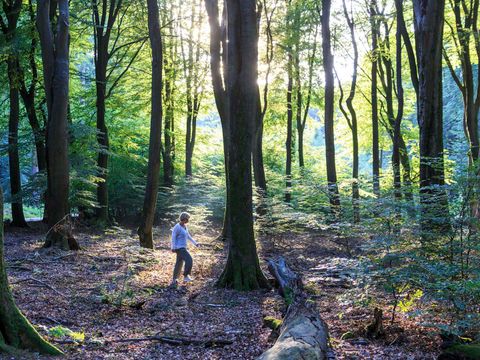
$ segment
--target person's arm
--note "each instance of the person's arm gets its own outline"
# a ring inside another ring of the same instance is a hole
[[[171,244],[171,248],[172,252],[174,249],[175,251],[176,239],[178,232],[178,227],[176,224],[172,230]]]
[[[187,233],[187,237],[192,243],[193,244],[197,247],[199,246],[199,243],[194,240],[188,231],[188,229],[185,229],[186,233]]]

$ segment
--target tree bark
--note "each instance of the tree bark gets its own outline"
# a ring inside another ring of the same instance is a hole
[[[163,64],[162,37],[160,29],[160,25],[158,4],[156,0],[147,0],[148,12],[148,23],[150,43],[152,52],[152,74],[151,115],[150,137],[147,182],[142,217],[142,221],[138,231],[141,246],[153,249],[153,239],[152,232],[158,192],[161,151],[162,111],[162,68]]]
[[[334,87],[333,64],[333,56],[331,50],[330,16],[331,0],[322,0],[322,12],[321,16],[322,34],[323,64],[325,75],[325,110],[324,114],[325,130],[325,145],[328,189],[332,213],[336,216],[340,213],[340,200],[337,181],[335,158],[334,123],[333,119],[334,115]]]
[[[218,0],[205,0],[205,4],[209,20],[210,30],[210,67],[215,101],[221,122],[223,141],[226,187],[228,190],[229,184],[229,163],[228,159],[230,144],[230,135],[227,129],[227,116],[226,114],[227,98],[225,86],[226,81],[225,76],[222,76],[222,67],[225,75],[227,66],[226,61],[226,13],[225,7],[222,17],[222,25],[219,20]],[[224,217],[222,231],[218,239],[223,241],[227,240],[231,237],[230,214],[230,196],[227,189],[226,196]]]
[[[59,12],[56,31],[54,36],[51,27],[51,21],[50,12],[53,11],[50,5],[50,0],[39,0],[37,7],[37,27],[39,32],[44,70],[44,82],[47,101],[48,117],[46,141],[47,155],[47,176],[48,220],[49,230],[46,237],[45,247],[56,247],[74,250],[79,248],[78,244],[71,234],[70,226],[69,189],[68,132],[67,112],[69,87],[69,9],[68,0],[58,0],[58,7]]]
[[[16,45],[16,37],[17,25],[22,5],[21,1],[17,0],[8,3],[3,1],[3,10],[7,20],[7,24],[2,23],[2,32],[5,36],[6,42],[9,48],[7,56],[7,71],[9,82],[9,101],[10,105],[9,118],[8,146],[9,168],[9,172],[11,195],[12,225],[20,227],[28,227],[24,216],[22,196],[21,176],[19,155],[18,148],[18,132],[20,112],[19,103],[19,83],[18,79],[20,74],[19,55]]]
[[[110,149],[108,128],[106,121],[106,100],[118,81],[118,79],[114,81],[112,86],[107,93],[108,76],[107,75],[107,67],[111,57],[118,47],[109,50],[110,39],[113,27],[115,23],[122,5],[122,0],[113,0],[103,1],[100,10],[96,0],[92,1],[92,10],[94,45],[95,75],[96,87],[96,119],[98,148],[97,165],[99,171],[98,176],[100,179],[97,183],[97,197],[98,207],[96,210],[97,221],[102,224],[106,224],[110,222],[109,210],[108,187],[108,166]]]
[[[380,168],[379,145],[379,131],[378,108],[377,82],[378,60],[377,38],[378,28],[378,22],[376,19],[377,0],[371,0],[370,4],[369,13],[372,38],[372,49],[371,88],[372,127],[372,163],[373,185],[373,191],[375,195],[380,196]]]
[[[279,258],[277,261],[269,260],[268,269],[279,285],[279,292],[285,299],[288,305],[287,311],[281,327],[281,332],[273,347],[264,352],[257,360],[282,360],[327,359],[329,354],[329,350],[328,346],[329,336],[327,324],[323,321],[314,305],[308,301],[304,292],[301,278],[288,268],[283,258]]]
[[[354,223],[358,223],[360,220],[359,197],[359,149],[358,132],[357,115],[353,103],[356,91],[357,76],[358,70],[358,49],[355,36],[355,26],[353,16],[350,18],[345,1],[343,0],[343,10],[350,33],[352,42],[353,52],[353,71],[351,85],[349,94],[346,100],[346,104],[350,114],[349,116],[343,107],[342,101],[343,97],[343,92],[341,88],[340,79],[339,82],[340,89],[342,94],[339,102],[341,110],[347,121],[352,134],[353,153],[352,170],[352,196],[353,218]]]
[[[227,189],[230,200],[229,207],[230,225],[230,234],[228,256],[226,266],[218,281],[217,285],[223,287],[230,287],[239,290],[249,290],[268,287],[268,282],[260,268],[256,247],[253,226],[252,201],[252,177],[251,168],[252,140],[256,119],[258,114],[257,69],[258,53],[256,11],[256,0],[227,0],[226,4],[227,14],[227,33],[228,38],[226,60],[226,97],[227,132],[229,136],[228,167],[228,176]]]
[[[287,98],[286,96],[287,104],[287,132],[285,144],[286,154],[286,165],[285,176],[286,180],[285,201],[290,202],[291,201],[292,171],[292,150],[293,122],[293,73],[293,56],[290,48],[289,50],[287,64]]]
[[[17,68],[16,64],[17,60],[10,58],[8,62],[8,67],[10,94],[10,109],[9,120],[8,149],[10,180],[11,196],[12,226],[23,227],[27,227],[23,209],[22,193],[21,176],[18,146],[18,133],[20,109],[19,108],[19,91],[16,82],[17,72]]]
[[[414,19],[419,81],[419,88],[417,114],[420,131],[420,176],[421,210],[422,228],[426,233],[434,227],[446,229],[448,220],[434,226],[431,222],[432,213],[448,218],[448,201],[445,190],[441,188],[444,184],[443,135],[442,84],[442,47],[445,0],[414,0]]]
[[[6,352],[15,355],[16,350],[23,349],[50,355],[62,355],[61,351],[44,340],[19,310],[16,305],[9,286],[4,257],[4,241],[3,226],[4,222],[3,215],[4,211],[3,204],[3,192],[0,186],[0,325],[0,352]]]

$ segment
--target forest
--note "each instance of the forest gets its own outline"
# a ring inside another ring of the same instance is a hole
[[[479,0],[0,0],[0,359],[242,359],[281,360],[310,359],[405,359],[480,360],[480,37]]]

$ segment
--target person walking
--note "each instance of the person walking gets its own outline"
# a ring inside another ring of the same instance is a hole
[[[176,261],[173,272],[172,286],[176,286],[178,283],[178,278],[181,272],[183,265],[184,267],[184,282],[188,283],[194,279],[190,276],[193,264],[193,259],[187,249],[187,241],[189,241],[198,248],[200,244],[194,240],[188,231],[187,224],[190,218],[190,214],[186,212],[182,212],[179,217],[179,222],[172,228],[171,249],[172,252],[176,253]]]

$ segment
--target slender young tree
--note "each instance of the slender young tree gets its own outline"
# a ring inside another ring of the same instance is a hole
[[[47,233],[45,247],[51,246],[74,250],[80,248],[70,232],[69,183],[68,138],[68,123],[67,116],[69,85],[69,7],[68,0],[59,0],[55,3],[48,0],[39,0],[37,6],[37,27],[39,34],[42,53],[44,82],[48,114],[46,142],[47,152],[47,208],[49,229]],[[52,30],[52,21],[55,17],[57,25],[55,31]]]
[[[218,281],[218,286],[234,288],[238,290],[250,290],[268,286],[268,282],[260,269],[253,227],[252,200],[252,142],[255,124],[258,113],[258,101],[257,68],[258,54],[256,4],[255,0],[227,0],[226,4],[227,16],[227,34],[228,38],[226,58],[227,130],[229,137],[228,168],[228,186],[227,190],[230,198],[230,210],[229,214],[231,223],[228,256],[226,266]]]
[[[444,183],[443,136],[442,79],[442,48],[445,0],[413,0],[414,8],[414,19],[419,85],[417,115],[420,131],[420,180],[422,229],[426,231],[438,226],[445,228],[445,221],[440,224],[432,224],[431,217],[432,212],[444,217],[448,214],[448,200],[445,192],[441,187]]]
[[[12,226],[27,227],[23,209],[21,175],[19,154],[18,147],[18,130],[20,118],[20,102],[19,89],[20,85],[18,80],[20,69],[19,51],[17,48],[17,26],[22,6],[22,1],[18,0],[12,1],[2,0],[3,13],[0,17],[0,27],[8,45],[7,70],[9,82],[9,97],[10,103],[8,142],[9,173],[11,194]],[[3,14],[6,18],[6,24],[3,20]]]
[[[163,170],[163,184],[170,188],[174,183],[175,140],[175,110],[176,86],[175,84],[177,75],[177,40],[175,34],[175,28],[173,18],[175,17],[174,10],[174,2],[172,1],[165,4],[163,23],[162,27],[166,29],[165,40],[163,44],[163,68],[164,74],[163,101],[165,109],[164,120],[164,130],[163,134],[164,140],[162,146]]]
[[[468,156],[470,166],[473,166],[477,161],[480,155],[479,127],[478,123],[480,108],[480,84],[478,81],[480,75],[474,76],[474,62],[480,64],[480,40],[478,28],[478,20],[479,0],[470,1],[462,0],[454,0],[449,2],[456,22],[452,25],[449,21],[445,21],[449,31],[448,34],[451,39],[454,46],[456,58],[460,61],[460,74],[456,73],[451,57],[444,47],[443,54],[453,79],[460,91],[463,99],[464,127],[465,133],[470,149]],[[472,60],[472,44],[475,49],[475,55],[476,59]]]
[[[161,155],[162,109],[162,68],[163,64],[162,37],[160,29],[159,11],[158,7],[157,0],[147,0],[148,14],[148,25],[150,42],[152,53],[152,81],[151,104],[151,118],[147,182],[144,201],[142,217],[142,221],[138,231],[141,246],[153,249],[153,240],[152,231],[157,200],[159,180],[159,175]]]
[[[189,177],[193,175],[192,168],[192,160],[196,139],[197,119],[204,93],[202,89],[203,88],[206,69],[200,59],[202,52],[200,41],[201,41],[201,31],[195,32],[195,27],[202,23],[204,16],[201,10],[202,0],[196,2],[192,2],[192,6],[190,18],[190,25],[187,39],[180,37],[180,42],[183,64],[183,69],[186,86],[186,110],[187,114],[186,121],[185,158],[185,176]]]
[[[353,103],[356,91],[358,68],[358,48],[355,36],[355,25],[353,15],[350,18],[345,0],[343,0],[343,11],[350,33],[353,50],[353,70],[350,91],[345,101],[349,114],[343,105],[343,99],[344,95],[340,80],[338,80],[341,95],[339,101],[339,106],[345,118],[352,133],[353,154],[352,179],[352,194],[353,214],[354,222],[357,223],[360,221],[359,197],[359,151],[358,128],[357,115]]]
[[[330,202],[332,209],[332,213],[338,214],[340,205],[340,201],[338,189],[335,159],[334,124],[334,86],[333,63],[333,57],[331,49],[330,15],[331,5],[331,0],[322,0],[321,18],[322,34],[323,64],[325,75],[325,111],[324,115],[325,131],[325,143],[327,175],[328,187]]]
[[[100,223],[107,224],[110,220],[108,209],[108,168],[110,145],[108,129],[106,119],[106,102],[121,79],[131,66],[147,39],[147,38],[136,39],[124,43],[120,42],[122,32],[121,25],[128,9],[128,3],[124,4],[123,0],[109,0],[105,1],[91,0],[94,46],[95,75],[96,91],[96,112],[97,140],[99,148],[97,160],[97,166],[99,170],[97,186],[97,197],[98,207],[96,211],[96,220]],[[131,57],[123,71],[117,76],[112,70],[121,63],[117,61],[113,67],[109,68],[110,63],[114,57],[123,52],[120,58],[125,58],[130,47],[136,44],[140,43],[137,49]]]
[[[396,158],[392,158],[394,173],[394,179],[397,175],[401,179],[401,174],[400,163],[403,170],[403,182],[405,186],[405,195],[408,199],[412,199],[411,189],[411,167],[407,147],[400,129],[395,133],[396,120],[394,99],[397,103],[397,111],[403,114],[403,87],[400,94],[396,87],[398,78],[395,74],[393,58],[401,53],[394,56],[391,53],[391,48],[390,37],[391,27],[383,13],[378,10],[378,14],[383,14],[379,29],[383,27],[383,37],[379,30],[377,36],[380,41],[379,46],[380,50],[379,65],[378,63],[379,76],[383,90],[382,95],[386,101],[381,103],[386,116],[386,120],[382,113],[381,121],[392,141],[394,149],[392,154],[398,154],[400,164],[395,164]],[[401,180],[397,185],[398,190],[401,188]]]
[[[378,21],[376,18],[376,10],[378,6],[376,0],[370,0],[369,7],[369,15],[371,34],[371,59],[372,63],[371,72],[371,98],[372,120],[372,163],[373,185],[373,191],[378,197],[380,194],[380,168],[379,143],[379,129],[378,106],[378,83],[377,79],[378,63],[378,40],[377,36],[378,30]]]

